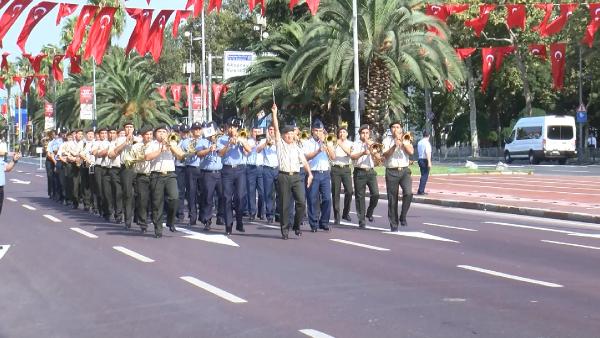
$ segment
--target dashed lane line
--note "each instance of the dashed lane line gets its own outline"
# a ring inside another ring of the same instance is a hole
[[[22,208],[23,207],[26,209],[33,211],[38,210],[34,207],[26,204],[22,204]]]
[[[40,178],[44,178],[44,176],[40,175],[35,175],[35,176]]]
[[[13,202],[17,202],[17,199],[9,197],[5,198],[9,201]]]
[[[544,231],[559,233],[566,234],[574,234],[577,232],[562,230],[554,229],[539,227],[525,225],[508,223],[500,222],[496,222],[487,221],[482,223],[489,224],[500,225],[518,228],[537,230]]]
[[[563,285],[533,279],[504,273],[486,269],[476,267],[467,265],[459,265],[456,267],[463,269],[482,273],[498,277],[520,281],[533,284],[549,287],[556,288],[562,288]]]
[[[8,250],[11,246],[12,245],[0,245],[0,259],[2,259],[7,252]]]
[[[63,222],[61,220],[53,216],[49,215],[42,215],[46,218],[55,223],[58,223]]]
[[[365,226],[366,229],[382,231],[386,231],[389,229],[381,228],[382,227]],[[359,226],[358,224],[342,221],[341,220],[340,224],[348,226],[356,227],[360,227]],[[330,223],[333,224],[335,223]]]
[[[331,241],[344,244],[360,247],[377,251],[390,251],[390,249],[374,246],[345,240],[339,239],[330,239]]]
[[[335,338],[332,336],[317,330],[311,329],[303,329],[298,331],[305,335],[314,338]]]
[[[71,230],[76,232],[80,234],[89,238],[96,239],[99,237],[96,235],[79,228],[75,227],[74,228],[70,228]]]
[[[188,276],[183,276],[179,278],[193,285],[211,293],[230,302],[238,304],[243,303],[247,303],[247,301],[228,292],[210,284],[200,280],[194,277]]]
[[[394,232],[386,231],[385,234],[387,234],[399,236],[411,237],[416,238],[434,240],[439,241],[456,243],[460,243],[460,242],[453,240],[421,232],[416,232],[402,231]]]
[[[374,218],[381,218],[384,216],[377,215],[373,215]],[[358,214],[356,212],[350,211],[351,214]]]
[[[600,250],[600,247],[598,247],[583,245],[571,243],[554,241],[546,240],[541,240],[541,242],[556,244],[560,245],[576,247],[581,248],[591,249],[596,250]]]
[[[467,228],[451,226],[447,225],[443,225],[434,223],[429,223],[425,222],[422,224],[427,225],[437,227],[453,229],[460,230],[464,231],[477,232],[478,230]]]
[[[595,234],[577,233],[571,233],[570,236],[582,237],[593,238],[600,238],[600,234]]]
[[[146,263],[150,263],[154,262],[154,260],[138,253],[121,246],[115,246],[112,248],[139,261]]]

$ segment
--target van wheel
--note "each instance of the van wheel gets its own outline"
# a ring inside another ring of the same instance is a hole
[[[564,159],[559,159],[558,162],[560,165],[565,165],[567,160],[566,158],[562,158]]]
[[[509,151],[505,151],[504,156],[505,163],[510,164],[511,164],[513,160],[511,156],[510,155]]]
[[[533,151],[530,150],[528,158],[529,158],[529,163],[532,164],[539,164],[540,161],[536,158],[533,152]]]

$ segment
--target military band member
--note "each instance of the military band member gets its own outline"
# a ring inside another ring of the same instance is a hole
[[[184,189],[187,188],[187,192],[186,196],[188,204],[189,224],[191,226],[195,226],[199,217],[198,212],[199,192],[199,188],[201,184],[201,179],[202,173],[200,167],[200,159],[196,153],[196,149],[201,139],[202,133],[202,124],[199,122],[194,122],[191,126],[191,137],[184,140],[181,144],[182,150],[186,153],[185,164],[185,176]],[[181,199],[179,203],[183,203]]]
[[[262,169],[265,212],[266,219],[268,224],[273,223],[275,215],[275,188],[277,183],[279,162],[278,163],[277,149],[275,139],[275,127],[271,124],[267,130],[267,137],[261,142],[257,148],[257,157],[262,155],[263,167]]]
[[[317,119],[313,122],[312,129],[312,137],[305,143],[303,151],[305,156],[309,163],[314,179],[312,185],[307,191],[308,216],[311,229],[312,232],[316,232],[318,228],[329,231],[329,224],[331,209],[331,195],[330,165],[329,161],[334,159],[335,155],[332,145],[327,142],[323,123]],[[320,200],[320,207],[317,205]]]
[[[93,156],[92,151],[94,144],[94,130],[90,129],[85,132],[84,147],[80,154],[81,160],[80,172],[82,197],[84,206],[84,211],[89,211],[94,209],[94,204],[93,195],[94,191],[93,176],[90,172],[89,168],[93,165],[95,160]]]
[[[185,199],[187,198],[186,180],[186,165],[184,160],[175,160],[175,172],[177,180],[178,194],[178,208],[176,216],[178,223],[183,223],[185,217],[184,212]],[[189,128],[184,124],[178,125],[173,125],[171,129],[171,133],[178,133],[180,138],[178,145],[180,148],[184,142],[188,137]]]
[[[54,140],[49,147],[52,153],[54,161],[53,184],[54,196],[54,200],[62,203],[65,197],[62,188],[60,178],[60,173],[62,170],[62,163],[58,155],[58,150],[59,152],[61,146],[64,142],[66,138],[66,130],[59,128],[58,135]]]
[[[353,193],[351,170],[350,166],[351,162],[350,156],[352,153],[352,147],[353,143],[348,139],[348,133],[346,125],[342,125],[337,132],[337,139],[334,145],[334,150],[335,156],[331,164],[331,176],[332,194],[334,218],[336,226],[340,224],[340,217],[351,223],[351,219],[349,214]],[[344,188],[344,205],[340,216],[340,196],[342,183]]]
[[[301,236],[300,224],[304,214],[305,204],[304,194],[305,190],[304,184],[299,174],[298,167],[302,164],[307,175],[306,186],[310,187],[314,177],[303,153],[300,149],[294,137],[294,126],[285,126],[280,134],[277,112],[277,105],[274,103],[271,109],[273,118],[273,126],[275,130],[275,140],[277,148],[277,153],[279,165],[279,173],[277,189],[278,207],[280,215],[279,221],[283,240],[287,240],[289,235],[288,208],[290,194],[294,197],[295,207],[295,213],[294,222],[292,227],[296,236]]]
[[[132,121],[124,123],[123,127],[124,133],[124,137],[119,137],[114,147],[111,147],[109,151],[109,157],[116,159],[119,158],[119,176],[118,178],[122,194],[121,200],[123,211],[124,221],[126,229],[130,229],[134,215],[134,185],[135,173],[129,162],[126,166],[123,160],[126,158],[129,160],[134,140],[134,133],[135,129]]]
[[[135,161],[133,168],[136,175],[136,204],[137,222],[140,227],[142,233],[146,232],[148,224],[148,208],[152,193],[150,189],[151,178],[150,180],[152,161],[145,161],[145,151],[152,141],[153,137],[153,130],[151,126],[144,126],[141,130],[142,142],[135,143],[132,147],[132,156]]]
[[[46,146],[44,150],[46,155],[45,161],[45,165],[47,181],[47,190],[49,198],[53,198],[55,194],[54,189],[53,176],[55,168],[55,164],[54,154],[51,149],[54,141],[56,137],[56,133],[52,130],[47,133],[48,138]]]
[[[169,141],[166,126],[160,126],[155,129],[155,141],[151,142],[145,151],[145,160],[151,161],[151,177],[150,186],[152,193],[152,214],[156,238],[162,237],[162,221],[166,198],[166,224],[171,232],[176,232],[175,223],[178,204],[178,198],[177,181],[175,173],[175,160],[184,158],[183,154],[177,143]]]
[[[73,140],[73,136],[72,132],[68,132],[59,147],[57,152],[58,160],[60,164],[57,168],[58,173],[58,178],[60,183],[62,200],[63,205],[69,205],[71,201],[69,200],[69,196],[67,190],[67,177],[69,170],[68,156],[68,152],[69,142]]]
[[[116,127],[111,127],[109,130],[109,136],[110,142],[106,158],[108,175],[104,177],[108,179],[103,182],[111,188],[105,190],[105,198],[108,202],[111,210],[110,214],[114,215],[114,220],[117,225],[123,223],[123,193],[120,174],[121,168],[121,156],[114,151],[117,146],[125,142],[124,132],[122,132]]]
[[[95,158],[94,173],[94,179],[96,186],[97,199],[99,202],[97,206],[98,207],[99,215],[103,217],[107,220],[110,220],[109,206],[104,197],[105,186],[104,185],[105,180],[104,178],[107,173],[107,168],[105,164],[105,158],[107,154],[109,146],[108,135],[108,131],[105,127],[98,130],[99,139],[94,144],[92,151]]]
[[[208,122],[203,131],[204,138],[201,139],[196,148],[196,154],[200,159],[200,169],[202,173],[201,178],[201,207],[199,217],[204,225],[204,231],[210,231],[212,224],[212,216],[215,193],[219,202],[217,204],[217,216],[221,211],[218,210],[224,207],[224,198],[222,188],[222,161],[218,153],[222,146],[218,143],[218,125],[214,122]]]
[[[373,222],[373,213],[378,203],[379,197],[379,192],[377,180],[377,174],[374,169],[381,160],[381,154],[371,152],[373,143],[371,139],[371,132],[369,126],[365,124],[359,128],[359,140],[355,141],[353,145],[351,158],[354,162],[354,170],[353,177],[355,192],[355,204],[360,228],[366,228],[365,217],[369,222]],[[370,196],[368,208],[365,211],[365,198],[367,185],[368,187]]]
[[[409,167],[409,158],[414,152],[413,145],[404,136],[401,122],[395,121],[390,124],[391,136],[386,137],[383,141],[383,156],[385,160],[384,164],[386,168],[385,176],[388,199],[388,217],[390,224],[391,231],[395,232],[398,231],[398,221],[401,226],[407,226],[407,216],[413,196],[412,191],[412,182],[411,173]],[[402,190],[402,206],[400,216],[398,216],[398,200],[399,186]]]
[[[260,128],[253,128],[248,143],[252,150],[246,155],[246,169],[247,191],[247,203],[246,210],[248,211],[249,221],[254,221],[257,215],[264,215],[263,178],[263,156],[256,151],[261,142],[257,138],[262,131]],[[257,192],[258,194],[258,209],[257,206]]]
[[[78,209],[79,203],[81,180],[80,167],[81,169],[82,160],[81,153],[84,149],[83,130],[78,129],[73,132],[73,140],[69,143],[67,156],[67,160],[69,164],[69,169],[67,177],[69,201],[71,201],[73,209]]]

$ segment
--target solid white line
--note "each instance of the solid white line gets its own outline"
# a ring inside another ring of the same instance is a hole
[[[314,338],[334,338],[333,336],[326,334],[317,330],[311,329],[303,329],[298,331],[300,332],[307,336]]]
[[[568,234],[571,236],[583,237],[592,238],[600,238],[600,234],[593,234],[577,233]]]
[[[13,198],[9,197],[5,198],[9,201],[13,202],[17,202],[17,200]]]
[[[147,257],[133,251],[121,246],[115,246],[112,248],[133,258],[145,263],[151,263],[155,261]]]
[[[184,276],[179,278],[191,284],[211,293],[230,302],[235,303],[247,303],[247,301],[234,295],[230,293],[198,279],[190,276]]]
[[[478,230],[467,228],[458,227],[445,225],[437,224],[433,223],[429,223],[425,222],[424,225],[428,225],[438,227],[453,229],[466,231],[477,232]]]
[[[369,249],[379,251],[390,251],[390,249],[374,246],[369,245],[340,239],[329,239],[332,241],[344,244],[351,245],[355,246]]]
[[[554,241],[546,240],[541,240],[542,242],[563,245],[589,249],[600,250],[600,247],[598,247],[583,245],[576,244],[563,242]]]
[[[30,206],[26,204],[22,204],[22,207],[26,208],[26,209],[34,211],[37,210],[35,207]]]
[[[544,231],[559,233],[568,234],[572,234],[577,232],[561,230],[538,227],[523,225],[509,223],[499,222],[494,222],[486,221],[482,223],[489,224],[502,225],[512,227],[527,229],[539,230]]]
[[[374,218],[382,218],[382,216],[377,215],[373,215]],[[356,212],[350,211],[351,214],[358,214]]]
[[[72,230],[89,238],[96,239],[98,238],[98,236],[94,234],[88,232],[82,229],[78,228],[74,227],[76,228],[69,228]]]
[[[34,175],[37,177],[42,178],[45,176],[39,175]]]
[[[57,223],[62,222],[61,220],[53,216],[49,215],[42,215],[46,218],[52,221],[53,222]]]
[[[384,228],[378,227],[368,226],[368,225],[364,227],[367,229],[385,231],[389,230]],[[345,225],[355,227],[359,227],[359,225],[357,224],[347,222],[343,221],[340,222],[341,225]],[[331,222],[330,222],[330,224],[335,224]]]
[[[459,265],[456,267],[472,271],[480,272],[486,274],[504,278],[511,279],[524,282],[540,285],[548,287],[559,288],[563,287],[562,285],[553,283],[546,282],[518,276],[503,273],[491,270],[484,269],[476,267],[465,265]]]

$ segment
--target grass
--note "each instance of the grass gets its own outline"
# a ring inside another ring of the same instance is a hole
[[[493,167],[488,167],[477,169],[471,169],[464,167],[451,166],[437,165],[433,165],[431,169],[430,175],[440,175],[463,174],[483,174],[494,173],[499,172]],[[418,165],[414,164],[410,166],[413,175],[420,175],[420,171]],[[377,167],[376,170],[378,176],[385,176],[385,167]],[[507,172],[516,172],[529,173],[529,171],[525,170],[516,170],[512,169]]]

